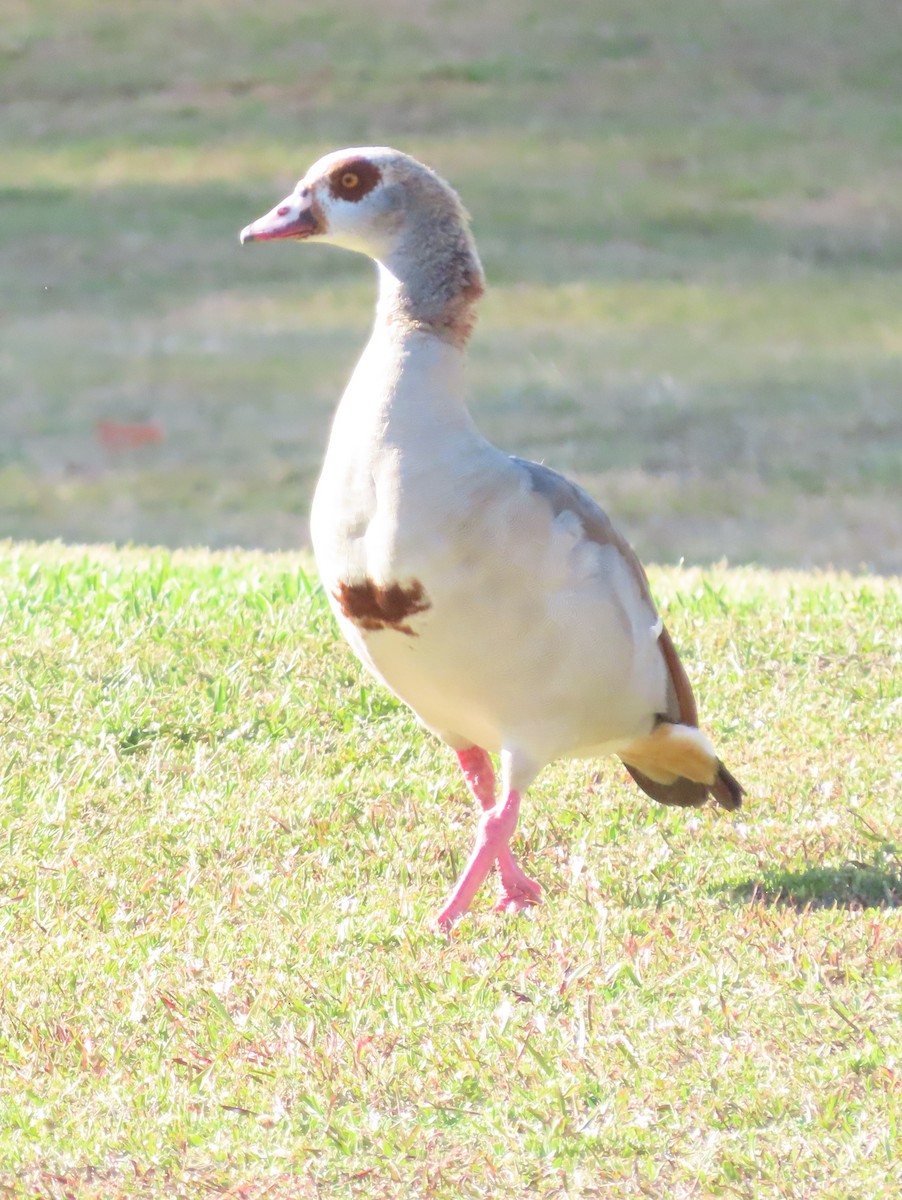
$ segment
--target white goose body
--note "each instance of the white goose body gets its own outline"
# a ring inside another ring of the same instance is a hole
[[[339,406],[313,508],[312,533],[318,568],[342,630],[359,657],[434,731],[456,749],[475,744],[495,753],[514,743],[537,767],[558,756],[610,753],[647,734],[666,703],[666,669],[656,642],[661,627],[618,548],[589,541],[574,513],[554,514],[547,501],[533,490],[527,468],[493,447],[478,433],[463,402],[463,352],[422,330],[401,333],[390,326],[377,329]],[[414,612],[369,630],[353,619],[342,592],[368,585],[412,589]]]
[[[487,442],[475,427],[466,405],[465,348],[484,277],[459,201],[450,188],[419,163],[387,147],[339,151],[314,165],[289,198],[243,232],[242,240],[317,238],[371,254],[380,265],[380,296],[374,331],[339,405],[312,511],[312,537],[319,572],[342,632],[364,664],[457,752],[468,783],[484,811],[472,857],[438,919],[445,928],[463,914],[492,865],[499,865],[505,908],[537,902],[541,889],[521,871],[508,848],[522,794],[542,766],[558,757],[619,753],[641,787],[661,802],[696,806],[710,793],[726,808],[738,807],[742,792],[698,729],[692,690],[652,601],[641,565],[594,500],[545,467],[510,457]],[[496,804],[489,752],[502,755],[503,794]]]

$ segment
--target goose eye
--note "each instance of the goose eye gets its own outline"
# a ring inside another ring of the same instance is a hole
[[[358,202],[378,185],[382,177],[381,171],[377,165],[364,158],[356,158],[350,161],[336,164],[328,178],[328,184],[331,195],[335,198],[354,203]]]

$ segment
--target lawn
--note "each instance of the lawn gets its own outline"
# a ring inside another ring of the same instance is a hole
[[[0,31],[0,538],[0,681],[0,1196],[62,1200],[228,1196],[251,1200],[713,1197],[888,1200],[902,1194],[902,765],[902,375],[901,21],[890,0],[766,0],[478,4],[470,0],[302,3],[279,0],[4,0]],[[704,724],[749,795],[738,816],[656,808],[613,762],[558,764],[542,773],[524,803],[517,850],[547,903],[518,917],[494,914],[488,887],[450,939],[428,923],[469,850],[475,817],[451,756],[361,672],[337,637],[306,549],[307,511],[333,408],[373,318],[372,267],[330,248],[238,245],[237,230],[276,202],[319,153],[357,143],[393,143],[428,160],[458,187],[470,212],[491,284],[472,343],[473,413],[493,441],[578,477],[632,536],[695,687]],[[103,441],[100,422],[149,423],[159,436],[132,450]]]
[[[359,143],[395,144],[425,158],[457,185],[470,211],[491,284],[473,342],[474,409],[488,437],[576,476],[611,507],[647,559],[902,571],[902,330],[898,279],[902,258],[902,115],[897,101],[902,25],[888,0],[602,2],[498,4],[393,0],[373,8],[359,0],[333,5],[282,0],[6,1],[0,39],[0,150],[2,154],[0,269],[0,527],[8,536],[291,550],[306,540],[306,513],[332,409],[372,321],[374,278],[366,261],[325,248],[238,247],[237,230],[276,201],[322,151]],[[98,421],[155,422],[164,440],[133,451],[108,450],[97,438]]]
[[[493,914],[488,888],[449,940],[428,924],[469,848],[475,817],[450,754],[421,731],[409,713],[364,681],[335,634],[320,590],[297,557],[243,553],[83,550],[6,544],[0,557],[4,808],[0,864],[0,1179],[14,1196],[436,1197],[571,1196],[896,1197],[901,1185],[902,848],[899,837],[902,600],[896,581],[741,570],[656,569],[651,580],[695,682],[707,726],[750,794],[739,817],[654,807],[612,762],[559,765],[544,771],[525,801],[519,843],[524,867],[545,886],[547,904],[519,917]]]

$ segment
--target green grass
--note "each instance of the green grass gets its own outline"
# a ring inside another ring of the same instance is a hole
[[[293,549],[306,540],[306,513],[333,406],[366,336],[373,306],[373,272],[363,261],[330,249],[237,246],[237,230],[277,200],[319,153],[350,143],[391,142],[426,158],[455,183],[470,210],[491,283],[473,344],[474,411],[491,439],[576,475],[614,511],[647,559],[902,570],[902,420],[898,392],[902,331],[897,288],[902,255],[898,78],[902,26],[889,0],[744,0],[715,6],[704,0],[499,4],[390,0],[373,20],[371,5],[248,0],[8,1],[0,31],[2,344],[0,348],[0,524],[13,537]],[[133,454],[107,454],[96,440],[96,421],[156,419],[167,440]]]
[[[491,1197],[896,1197],[902,1184],[899,1016],[902,1005],[902,849],[899,838],[902,595],[898,580],[737,570],[655,569],[651,581],[695,683],[706,726],[750,794],[739,817],[656,808],[610,763],[561,764],[544,771],[525,802],[518,842],[525,866],[546,887],[546,905],[518,918],[493,914],[488,889],[449,941],[427,925],[468,849],[475,818],[448,753],[421,731],[407,711],[359,676],[304,560],[284,555],[63,548],[6,543],[0,555],[0,747],[0,1191],[11,1196],[62,1197]]]
[[[900,1192],[902,954],[899,735],[902,689],[902,523],[900,61],[902,24],[891,0],[697,0],[498,4],[461,0],[316,3],[281,0],[6,0],[0,26],[0,529],[17,540],[0,548],[0,1195],[47,1200],[229,1196],[256,1198],[710,1197],[895,1198]],[[321,152],[366,142],[395,144],[428,160],[461,190],[491,281],[472,346],[473,412],[492,440],[578,476],[629,531],[646,561],[846,568],[864,575],[657,567],[651,579],[694,682],[706,726],[750,795],[740,817],[656,809],[609,762],[554,766],[541,776],[525,802],[518,846],[548,903],[517,918],[493,915],[488,891],[449,942],[427,925],[469,848],[475,818],[449,756],[359,670],[335,634],[303,547],[310,497],[335,400],[367,334],[374,299],[371,267],[335,250],[237,246],[237,230],[273,204]],[[128,455],[103,451],[95,423],[155,419],[166,441]],[[26,539],[258,547],[284,554],[33,546]]]

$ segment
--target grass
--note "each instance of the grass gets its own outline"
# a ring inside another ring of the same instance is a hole
[[[656,568],[652,582],[695,683],[707,726],[750,794],[739,818],[655,808],[609,763],[559,764],[542,774],[525,803],[519,842],[525,865],[546,887],[547,905],[517,918],[491,914],[488,893],[449,942],[427,925],[468,848],[475,818],[448,753],[428,738],[404,709],[360,677],[303,559],[282,555],[67,548],[6,543],[0,555],[3,822],[0,847],[0,1182],[11,1197],[378,1197],[591,1196],[890,1197],[899,1193],[902,1114],[898,1030],[902,990],[902,854],[898,834],[902,603],[898,581],[825,574]]]
[[[463,0],[332,5],[271,0],[6,0],[0,30],[0,429],[0,581],[0,1195],[45,1200],[194,1197],[473,1200],[484,1197],[896,1197],[900,1191],[902,948],[898,730],[902,711],[902,467],[898,66],[902,28],[889,0],[752,0],[490,5]],[[541,775],[524,806],[519,847],[548,904],[517,919],[493,915],[488,893],[449,942],[427,925],[468,849],[475,817],[447,754],[359,670],[334,631],[303,550],[307,511],[332,409],[372,320],[373,278],[367,263],[325,248],[240,250],[235,236],[326,150],[368,142],[396,144],[428,160],[461,190],[491,281],[472,348],[473,411],[492,440],[578,476],[628,529],[646,561],[748,565],[653,569],[652,582],[694,681],[707,727],[750,795],[739,818],[654,808],[610,762],[554,766]],[[165,440],[129,453],[103,448],[96,423],[154,420]],[[254,547],[254,552],[70,547],[50,540]]]
[[[513,451],[539,457],[578,477],[618,515],[646,559],[902,571],[902,431],[897,383],[902,342],[897,279],[902,253],[897,80],[902,28],[887,0],[818,0],[640,5],[622,0],[567,5],[387,2],[374,23],[370,4],[146,0],[133,3],[8,0],[0,40],[0,144],[4,165],[0,293],[6,297],[0,358],[0,522],[12,537],[294,549],[306,539],[306,513],[333,406],[367,333],[373,302],[372,270],[361,260],[328,249],[238,248],[237,229],[270,206],[320,152],[350,143],[393,142],[429,160],[458,186],[471,212],[491,284],[473,346],[474,409],[486,434]],[[166,440],[130,454],[106,451],[94,435],[98,420],[155,420]]]

